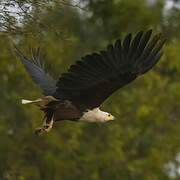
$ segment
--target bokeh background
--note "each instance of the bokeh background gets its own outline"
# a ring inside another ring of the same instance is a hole
[[[180,180],[180,0],[75,0],[58,0],[54,1],[46,0],[0,0],[0,129],[0,180],[7,180],[134,180]],[[141,30],[145,31],[151,28],[156,32],[160,32],[167,40],[164,50],[165,54],[155,68],[114,94],[102,104],[102,110],[112,112],[117,118],[116,123],[99,124],[79,123],[64,121],[55,125],[51,132],[38,137],[34,135],[34,129],[42,124],[43,114],[33,105],[22,106],[21,98],[34,99],[42,96],[41,90],[31,80],[20,61],[16,58],[13,49],[14,43],[30,58],[29,47],[36,48],[40,46],[42,53],[46,54],[47,64],[51,65],[51,75],[57,79],[61,73],[65,72],[69,66],[85,54],[107,48],[107,43],[112,43],[118,38],[123,39],[126,34],[130,32],[134,34]]]

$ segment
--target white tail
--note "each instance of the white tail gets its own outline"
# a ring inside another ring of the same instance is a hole
[[[47,97],[39,98],[38,99],[31,101],[32,100],[28,100],[22,99],[22,104],[34,104],[41,107],[46,107],[46,103],[47,104],[52,101],[56,101],[58,100],[51,96],[45,96]]]
[[[22,104],[27,104],[36,103],[42,101],[41,99],[38,99],[34,101],[22,99]]]

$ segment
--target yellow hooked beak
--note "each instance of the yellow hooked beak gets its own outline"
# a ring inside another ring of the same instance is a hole
[[[109,116],[109,120],[115,120],[115,117],[111,115]]]

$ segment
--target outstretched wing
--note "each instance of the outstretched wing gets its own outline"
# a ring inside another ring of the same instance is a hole
[[[152,30],[150,30],[145,33],[139,32],[133,40],[129,33],[121,44],[121,40],[117,40],[114,46],[109,44],[106,51],[102,51],[88,55],[84,57],[69,68],[68,72],[62,75],[59,80],[57,84],[57,90],[54,96],[57,98],[65,99],[69,100],[75,105],[83,111],[86,109],[91,109],[100,106],[101,103],[115,91],[134,80],[140,75],[143,74],[149,70],[158,62],[161,57],[163,53],[158,51],[162,50],[161,49],[165,41],[160,41],[160,34],[156,35],[150,40]]]
[[[32,55],[32,59],[29,59],[22,54],[17,48],[16,46],[15,49],[18,57],[24,65],[27,71],[31,77],[34,82],[41,87],[45,96],[52,95],[55,93],[56,89],[56,82],[48,73],[45,69],[44,58],[44,56],[42,60],[40,60],[40,50],[38,47],[37,52],[35,52],[32,50],[31,49]]]

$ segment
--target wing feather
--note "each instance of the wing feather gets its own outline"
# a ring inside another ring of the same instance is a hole
[[[48,73],[45,69],[45,65],[44,61],[45,57],[42,57],[44,58],[40,60],[40,49],[38,48],[36,52],[31,49],[31,54],[32,58],[30,59],[29,59],[22,54],[17,48],[18,47],[15,47],[16,53],[19,59],[20,59],[31,78],[34,82],[42,88],[43,92],[43,93],[45,96],[52,95],[55,93],[56,89],[56,82]]]
[[[91,109],[97,107],[107,98],[115,91],[129,83],[135,79],[140,75],[148,71],[158,62],[161,57],[163,53],[160,52],[165,41],[162,41],[159,34],[151,38],[152,34],[152,30],[150,30],[145,33],[141,31],[132,39],[132,35],[128,34],[123,41],[117,40],[114,45],[109,45],[106,51],[101,51],[98,53],[93,53],[92,55],[88,55],[84,57],[75,64],[70,67],[67,73],[66,73],[60,77],[57,83],[57,90],[54,95],[56,98],[67,99],[73,102],[72,103],[83,111],[87,109]]]
[[[136,51],[139,45],[141,39],[143,35],[143,31],[141,31],[138,33],[137,34],[133,40],[130,47],[129,58],[131,59],[134,54]]]

